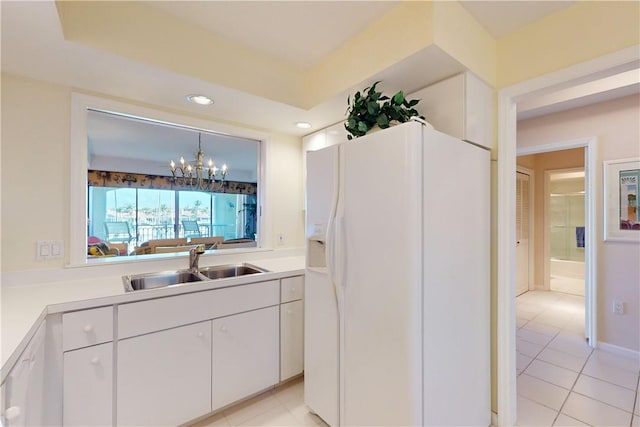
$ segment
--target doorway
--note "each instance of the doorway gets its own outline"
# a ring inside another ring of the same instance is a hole
[[[606,75],[614,74],[617,70],[637,67],[638,56],[637,47],[634,46],[502,89],[498,93],[498,107],[497,220],[501,225],[497,231],[497,264],[496,268],[497,284],[496,343],[497,425],[514,425],[516,421],[516,384],[515,323],[515,247],[515,189],[517,104],[528,99],[532,99],[541,94],[577,86],[586,81],[593,81]],[[596,233],[586,233],[584,243],[592,248],[595,261]],[[591,323],[586,327],[594,345],[597,341],[597,332]],[[591,303],[586,310],[595,314],[595,303],[597,297],[593,288]],[[595,150],[590,157],[590,168],[594,172],[596,155]],[[595,186],[595,173],[586,177],[587,182]],[[585,273],[595,278],[595,266],[591,265],[591,269]],[[592,208],[593,201],[588,201],[588,207]],[[595,230],[594,223],[590,229]]]
[[[545,209],[545,235],[547,243],[545,247],[549,254],[545,258],[545,289],[581,297],[585,297],[585,191],[584,168],[552,170],[545,172],[545,198],[547,202]]]

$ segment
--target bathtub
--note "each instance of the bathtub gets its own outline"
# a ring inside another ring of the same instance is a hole
[[[585,264],[584,261],[573,261],[554,259],[550,259],[550,272],[551,276],[556,277],[562,277],[580,279],[584,279]]]

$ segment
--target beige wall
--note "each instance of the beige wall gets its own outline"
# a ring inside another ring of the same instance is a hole
[[[71,88],[10,75],[2,74],[2,156],[2,185],[1,189],[2,203],[2,272],[37,269],[55,269],[64,267],[69,258],[44,261],[35,261],[36,240],[65,240],[65,253],[69,254],[70,170],[70,116]],[[270,202],[271,223],[270,232],[265,236],[265,245],[281,248],[303,246],[301,142],[299,137],[279,134],[270,134],[269,166],[266,172],[269,191],[273,196]],[[285,236],[284,246],[276,246],[276,236],[281,233]]]
[[[636,157],[640,157],[640,95],[634,95],[619,99],[524,121],[518,123],[518,147],[527,147],[587,137],[597,137],[596,160],[596,205],[597,273],[596,277],[598,340],[604,342],[635,351],[640,351],[640,336],[638,332],[640,323],[640,245],[631,243],[603,242],[603,208],[602,161]],[[622,315],[614,315],[611,309],[613,299],[624,301],[626,305],[626,313]]]
[[[550,170],[584,167],[584,148],[575,148],[577,149],[564,150],[553,152],[518,157],[517,162],[518,166],[523,166],[533,171],[534,209],[534,222],[533,226],[534,246],[534,284],[536,288],[542,289],[544,285],[544,213],[546,202],[546,198],[544,188],[544,172]]]

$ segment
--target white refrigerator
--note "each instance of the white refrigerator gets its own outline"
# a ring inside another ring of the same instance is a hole
[[[441,133],[418,122],[410,122],[307,154],[307,194],[306,217],[307,261],[305,289],[305,404],[331,426],[488,426],[490,422],[490,155],[486,149]]]

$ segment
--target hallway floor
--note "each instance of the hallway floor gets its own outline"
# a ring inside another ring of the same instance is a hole
[[[518,426],[627,426],[640,427],[640,398],[638,394],[640,361],[628,358],[598,349],[594,350],[588,346],[584,337],[584,297],[549,291],[530,291],[517,297],[517,403]]]

